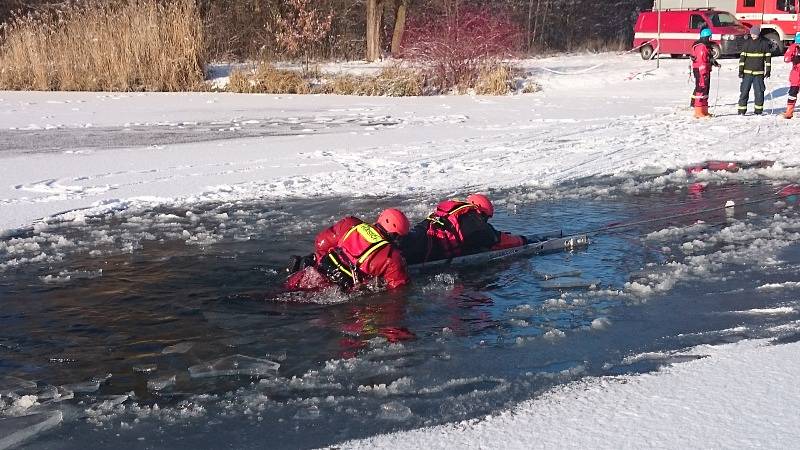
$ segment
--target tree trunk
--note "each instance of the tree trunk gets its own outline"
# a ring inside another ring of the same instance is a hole
[[[381,58],[381,37],[380,28],[382,16],[382,0],[367,0],[366,11],[366,61],[372,62]]]
[[[393,57],[399,57],[405,29],[408,5],[408,0],[396,0],[395,4],[396,8],[395,15],[395,23],[392,40],[391,52]]]

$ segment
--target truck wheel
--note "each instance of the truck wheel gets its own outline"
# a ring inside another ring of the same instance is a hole
[[[771,41],[772,45],[772,51],[773,55],[778,54],[784,54],[785,50],[783,43],[780,39],[779,35],[774,32],[770,32],[764,35],[765,38]]]
[[[711,53],[713,58],[716,59],[720,59],[722,56],[722,54],[720,46],[716,44],[712,44],[711,47]]]
[[[649,45],[645,45],[640,48],[640,53],[643,60],[650,60],[653,56],[654,51],[653,47],[648,44]]]

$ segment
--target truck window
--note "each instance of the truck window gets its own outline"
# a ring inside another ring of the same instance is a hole
[[[713,26],[718,27],[724,27],[735,26],[739,25],[739,21],[735,17],[728,13],[712,13],[707,15]]]
[[[743,0],[743,2],[742,6],[745,7],[755,7],[755,0]]]
[[[795,4],[795,0],[777,0],[776,9],[790,13],[794,14],[796,11]]]
[[[692,14],[690,18],[690,29],[697,30],[708,26],[708,25],[705,20],[701,15]]]

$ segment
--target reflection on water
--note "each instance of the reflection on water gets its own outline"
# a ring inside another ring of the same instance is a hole
[[[622,359],[630,353],[678,349],[695,343],[732,339],[729,330],[746,322],[750,329],[733,333],[735,339],[782,321],[797,319],[797,315],[746,317],[718,313],[786,303],[788,293],[777,291],[753,297],[753,289],[769,277],[780,280],[795,276],[775,267],[745,266],[732,258],[724,271],[709,263],[708,282],[696,274],[702,264],[693,258],[742,244],[713,237],[735,226],[767,227],[777,211],[797,224],[795,207],[770,201],[727,210],[716,208],[732,198],[738,204],[770,194],[774,187],[760,184],[699,185],[602,199],[568,197],[544,202],[526,202],[527,191],[502,193],[497,228],[523,233],[563,229],[571,233],[638,221],[653,221],[596,235],[588,250],[504,261],[491,266],[419,275],[407,290],[347,297],[334,292],[300,302],[280,292],[286,255],[308,252],[315,232],[346,211],[370,217],[386,205],[399,203],[421,218],[434,200],[407,199],[350,201],[306,200],[274,204],[266,202],[198,205],[121,213],[85,218],[85,224],[57,224],[16,241],[19,248],[34,240],[52,261],[6,270],[0,283],[0,373],[37,382],[39,388],[94,382],[100,387],[57,406],[78,410],[56,431],[43,436],[32,446],[82,447],[89,441],[118,446],[135,446],[144,435],[154,447],[223,446],[260,447],[266,434],[279,448],[316,446],[379,432],[465,418],[486,413],[581,375],[648,371],[670,361],[623,364]],[[220,361],[229,370],[254,370],[279,362],[278,376],[193,378],[187,368]],[[594,289],[544,289],[541,272],[565,267],[575,276],[598,281]],[[635,295],[632,275],[652,281],[665,273],[678,274],[670,289],[651,289],[649,296]],[[82,436],[89,429],[88,437],[59,442],[61,436]],[[232,354],[250,358],[231,365]],[[110,398],[121,403],[103,410]],[[719,277],[725,271],[736,271],[735,277]],[[665,237],[644,237],[658,230]],[[47,245],[61,241],[58,252]],[[14,413],[7,401],[5,415]]]

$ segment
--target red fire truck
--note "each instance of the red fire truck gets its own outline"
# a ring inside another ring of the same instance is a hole
[[[748,29],[739,22],[731,13],[704,8],[684,10],[644,11],[639,14],[634,31],[634,46],[639,49],[643,59],[648,60],[658,54],[669,54],[673,57],[678,57],[690,53],[693,43],[698,39],[700,31],[704,28],[710,29],[712,33],[712,51],[715,58],[725,55],[738,55],[741,51],[748,36]]]
[[[761,27],[763,36],[773,41],[777,49],[783,52],[787,43],[793,40],[795,35],[800,29],[798,25],[798,0],[655,0],[654,10],[705,8],[710,8],[727,11],[734,15],[741,23],[749,27],[757,25]]]

